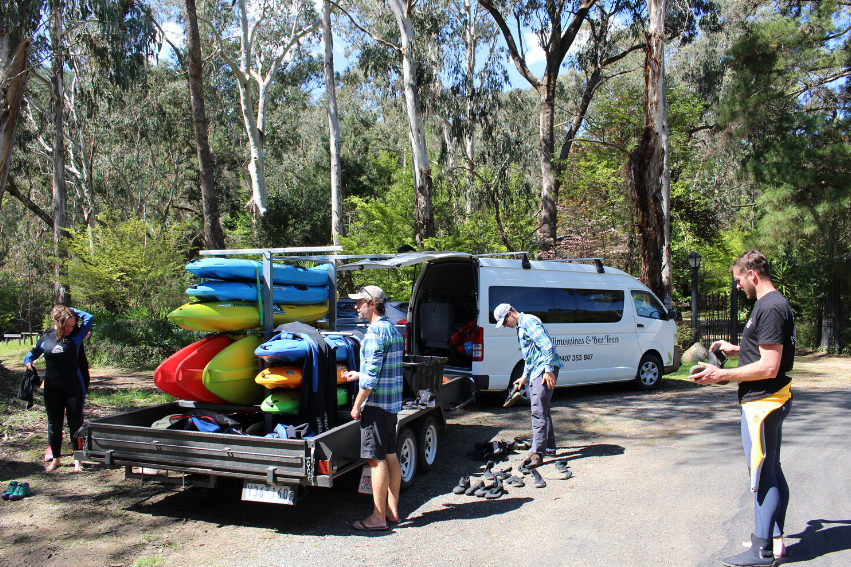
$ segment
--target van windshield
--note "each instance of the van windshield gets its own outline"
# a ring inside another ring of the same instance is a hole
[[[617,290],[530,287],[512,286],[490,286],[489,291],[489,319],[494,325],[493,308],[502,303],[508,303],[518,311],[536,316],[544,323],[616,323],[622,319],[624,306],[624,291]]]

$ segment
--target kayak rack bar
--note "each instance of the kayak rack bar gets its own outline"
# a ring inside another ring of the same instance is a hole
[[[199,251],[199,255],[206,256],[236,255],[253,254],[261,255],[265,253],[279,254],[306,253],[340,252],[344,249],[340,246],[326,246],[324,247],[298,247],[265,249],[236,249],[214,250],[205,250]]]

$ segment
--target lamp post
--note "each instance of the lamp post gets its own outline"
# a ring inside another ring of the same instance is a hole
[[[691,270],[691,321],[693,342],[697,342],[698,333],[697,306],[697,297],[698,291],[697,284],[698,272],[702,258],[697,252],[693,251],[687,257]]]

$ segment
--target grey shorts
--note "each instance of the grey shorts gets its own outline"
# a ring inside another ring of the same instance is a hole
[[[380,407],[367,405],[363,409],[360,422],[361,426],[361,445],[360,458],[384,460],[387,454],[396,454],[397,434],[397,415],[389,412]]]

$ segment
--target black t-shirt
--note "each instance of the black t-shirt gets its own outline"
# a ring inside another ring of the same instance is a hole
[[[740,403],[762,399],[784,388],[791,380],[786,374],[793,369],[795,337],[794,315],[788,302],[779,291],[772,291],[758,300],[745,327],[739,354],[739,367],[760,360],[759,345],[783,345],[779,370],[775,378],[739,383],[738,395]]]

